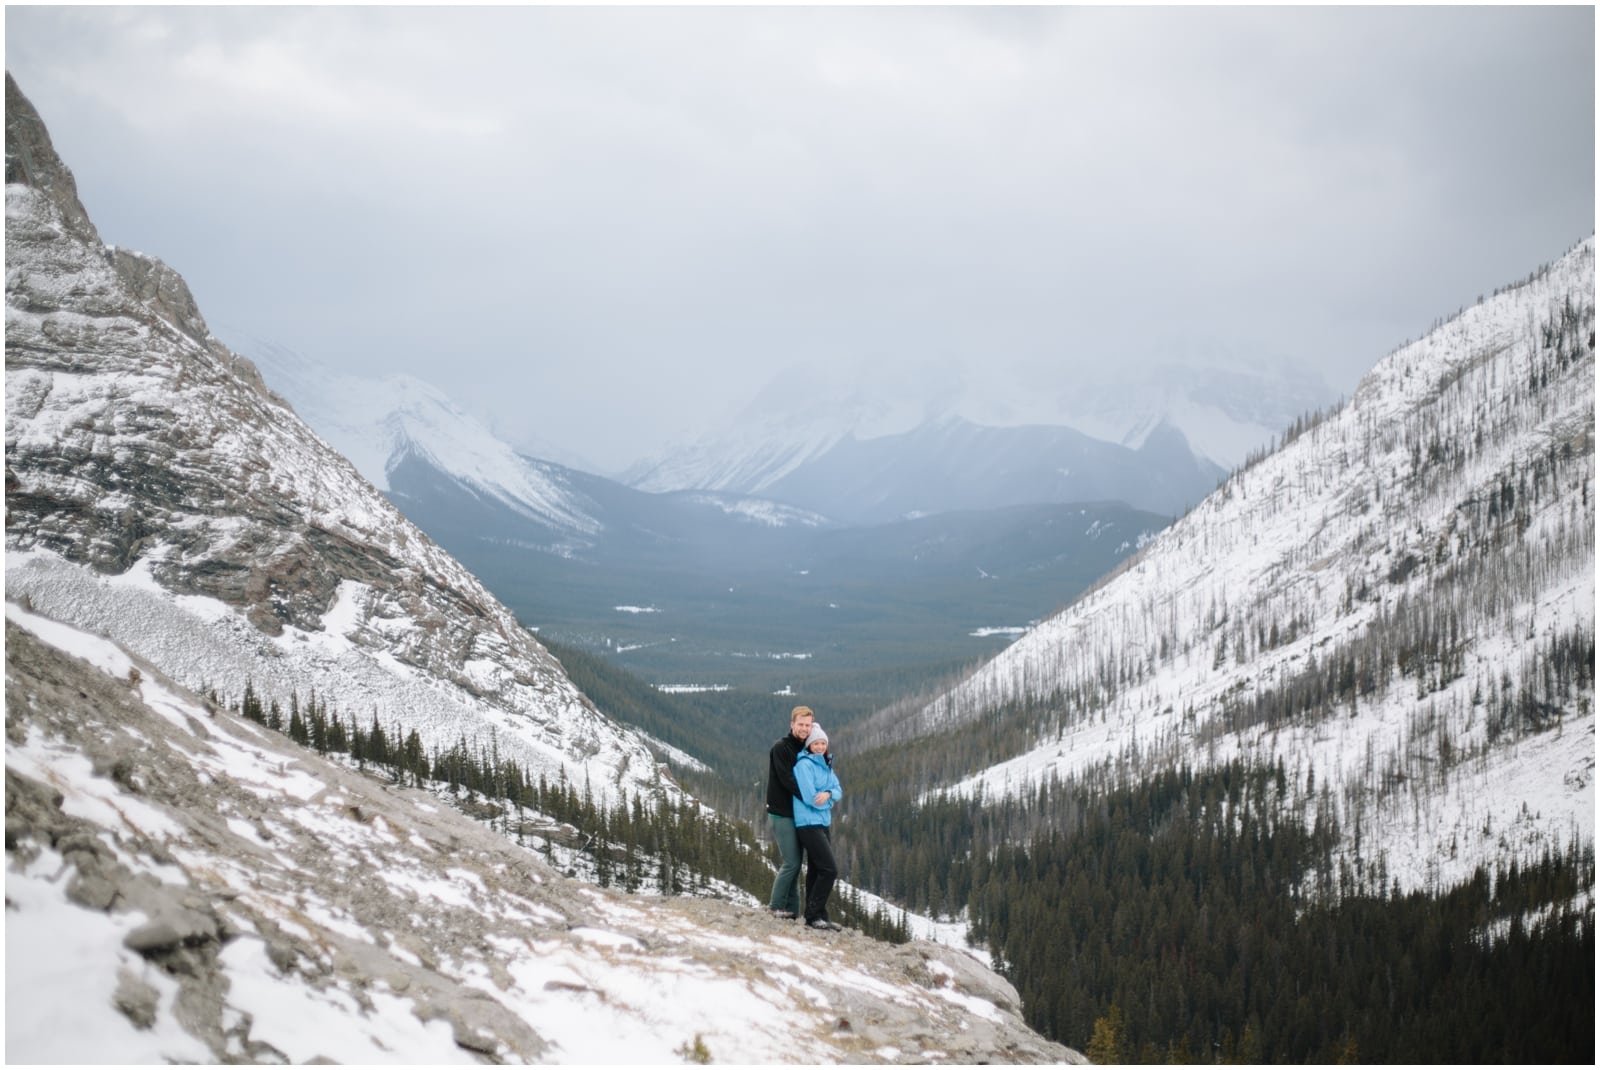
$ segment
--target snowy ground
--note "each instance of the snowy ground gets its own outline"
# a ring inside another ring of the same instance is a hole
[[[43,655],[9,651],[8,697],[25,708],[7,742],[7,778],[27,778],[61,793],[58,822],[93,833],[58,834],[55,843],[93,843],[123,884],[125,909],[91,910],[73,900],[85,878],[83,846],[55,849],[19,822],[17,851],[8,850],[7,1057],[10,1062],[259,1061],[274,1052],[290,1061],[449,1063],[492,1060],[592,1063],[678,1063],[702,1053],[719,1062],[759,1063],[1052,1061],[1073,1057],[1021,1028],[1013,991],[966,955],[919,943],[896,948],[849,932],[822,936],[772,919],[760,907],[705,900],[630,897],[563,879],[536,857],[420,792],[398,790],[300,751],[276,733],[207,709],[197,698],[138,663],[116,644],[8,603],[6,619],[55,649],[88,662],[101,680],[52,691],[62,670],[33,668]],[[156,920],[197,917],[204,933],[176,974],[129,946]],[[101,723],[99,711],[124,696],[138,704]],[[112,754],[134,756],[120,772],[104,775]],[[63,710],[59,696],[83,696],[83,707]]]

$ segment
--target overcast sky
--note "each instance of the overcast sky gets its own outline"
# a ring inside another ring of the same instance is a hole
[[[1333,393],[1348,393],[1367,368],[1440,317],[1557,256],[1595,229],[1594,8],[1235,9],[1049,8],[9,8],[5,12],[6,65],[42,115],[104,240],[164,258],[187,278],[214,332],[238,349],[259,338],[361,375],[408,371],[443,388],[515,441],[552,443],[616,468],[755,395],[782,367],[833,366],[976,367],[1032,385],[1215,351],[1321,372]]]

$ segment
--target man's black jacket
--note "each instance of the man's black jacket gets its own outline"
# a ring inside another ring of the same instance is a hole
[[[766,810],[769,814],[793,818],[793,799],[799,795],[799,788],[794,775],[794,767],[805,744],[790,734],[774,744],[769,753],[769,774],[767,788]]]

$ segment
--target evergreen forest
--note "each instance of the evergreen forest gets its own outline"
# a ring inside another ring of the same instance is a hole
[[[852,817],[839,836],[860,880],[918,911],[968,912],[974,938],[990,946],[996,966],[1018,986],[1030,1025],[1100,1062],[1590,1062],[1594,1043],[1593,851],[1587,846],[1547,855],[1535,866],[1478,870],[1468,882],[1437,895],[1401,893],[1374,876],[1363,881],[1335,858],[1338,824],[1320,813],[1308,826],[1283,817],[1292,788],[1284,771],[1232,764],[1201,773],[1186,768],[1099,784],[1048,785],[1024,801],[934,798],[922,803],[853,797]]]

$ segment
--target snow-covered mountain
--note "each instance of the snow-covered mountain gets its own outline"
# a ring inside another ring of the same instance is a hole
[[[1231,472],[1251,455],[1271,447],[1296,418],[1327,407],[1337,399],[1318,372],[1284,363],[1270,368],[1226,352],[1198,351],[1188,347],[1119,382],[1108,379],[1077,381],[1048,399],[1057,420],[1094,437],[1136,449],[1143,447],[1153,432],[1168,428],[1181,433],[1196,456]]]
[[[286,398],[302,418],[415,520],[441,518],[446,527],[474,529],[482,538],[505,539],[563,556],[582,555],[603,558],[636,549],[641,532],[670,532],[697,525],[735,529],[751,524],[769,528],[825,526],[827,518],[771,500],[730,493],[651,495],[556,461],[524,455],[435,387],[407,374],[375,379],[339,373],[280,346],[253,339],[248,350],[267,384]]]
[[[600,714],[511,613],[267,389],[252,365],[227,350],[209,331],[181,277],[156,259],[103,245],[36,112],[8,77],[6,203],[6,591],[56,618],[112,636],[180,681],[237,695],[251,682],[259,694],[284,701],[309,686],[342,716],[377,716],[417,728],[429,749],[491,744],[535,770],[592,783],[598,795],[662,790],[666,784],[642,739]],[[513,493],[530,510],[541,487],[502,482],[468,441],[461,452],[484,462],[484,494]],[[545,510],[578,524],[582,517],[561,512],[552,495]]]
[[[407,374],[375,379],[337,373],[281,346],[255,340],[247,352],[269,386],[287,398],[299,415],[380,490],[391,491],[391,473],[409,460],[419,461],[451,476],[471,492],[556,531],[591,536],[601,527],[586,503],[543,466],[528,460],[433,386]]]
[[[980,426],[955,415],[917,423],[912,429],[865,438],[831,420],[796,432],[804,437],[785,439],[779,431],[742,445],[725,439],[707,439],[654,467],[633,472],[636,486],[664,489],[668,484],[701,485],[728,493],[759,494],[846,524],[882,524],[926,515],[1017,506],[1117,500],[1138,509],[1169,516],[1180,514],[1213,490],[1226,471],[1194,455],[1181,433],[1167,424],[1143,429],[1137,448],[1098,440],[1067,426],[1029,425],[1010,427]]]
[[[1067,427],[1035,425],[1005,428],[985,427],[954,417],[920,425],[912,431],[863,440],[851,436],[766,484],[763,494],[857,524],[881,524],[905,518],[967,510],[990,510],[1029,504],[1120,501],[1137,509],[1168,516],[1178,515],[1211,493],[1225,473],[1218,467],[1196,459],[1180,433],[1165,425],[1148,435],[1137,450],[1096,440]]]
[[[1352,873],[1411,890],[1450,886],[1482,862],[1535,858],[1543,851],[1594,843],[1595,701],[1594,697],[1595,243],[1591,237],[1551,266],[1481,303],[1377,364],[1345,406],[1301,425],[1285,446],[1244,469],[1106,581],[1027,634],[955,689],[926,704],[885,712],[876,728],[884,734],[943,732],[990,717],[1036,716],[1027,752],[966,778],[959,790],[1024,793],[1043,778],[1068,778],[1109,766],[1140,771],[1243,757],[1281,768],[1309,822],[1317,812],[1338,820]]]

